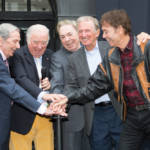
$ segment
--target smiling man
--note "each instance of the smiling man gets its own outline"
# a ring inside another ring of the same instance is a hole
[[[68,71],[68,65],[69,65],[68,61],[68,57],[73,53],[79,50],[80,46],[80,43],[78,35],[76,22],[72,20],[63,20],[58,22],[57,29],[61,42],[63,47],[52,56],[51,63],[51,67],[52,81],[51,79],[52,91],[55,93],[60,93],[64,92],[64,87],[66,86],[69,72]],[[84,106],[80,105],[75,105],[70,107],[68,114],[68,118],[67,119],[63,121],[62,125],[63,129],[63,139],[62,137],[63,143],[63,149],[66,150],[87,150],[89,149],[85,148],[89,144],[85,144],[83,136],[84,134],[84,126],[85,128],[84,121]]]
[[[44,25],[40,24],[36,24],[31,26],[27,29],[26,35],[27,45],[23,46],[18,50],[15,53],[11,60],[10,67],[11,74],[19,85],[23,87],[27,91],[35,98],[37,98],[44,94],[44,92],[50,89],[50,77],[51,79],[50,70],[50,61],[53,51],[47,48],[48,43],[50,38],[49,35],[49,29]],[[11,150],[13,149],[18,150],[20,149],[20,142],[22,145],[22,149],[27,150],[32,150],[32,142],[34,142],[35,148],[37,150],[42,150],[40,149],[49,150],[54,150],[53,127],[52,122],[46,117],[35,114],[25,108],[21,106],[16,103],[14,103],[11,114],[12,114],[11,128],[10,149]],[[42,80],[42,76],[41,69],[45,67],[45,76]]]
[[[100,28],[99,23],[97,19],[91,16],[82,16],[77,19],[77,21],[78,33],[81,44],[82,42],[83,47],[79,50],[71,55],[69,59],[69,77],[68,75],[69,80],[67,86],[67,88],[71,88],[76,86],[83,87],[87,84],[90,77],[95,71],[97,67],[102,61],[104,57],[106,52],[110,47],[106,41],[98,41],[98,39],[100,32]],[[91,149],[93,150],[97,150],[101,149],[106,150],[112,150],[114,146],[116,150],[117,149],[120,137],[120,132],[122,127],[122,123],[113,106],[113,104],[115,100],[113,96],[111,96],[111,93],[108,93],[98,98],[93,102],[87,103],[84,110],[85,114],[85,132],[90,138]]]

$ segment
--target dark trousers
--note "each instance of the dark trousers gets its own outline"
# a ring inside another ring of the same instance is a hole
[[[9,144],[10,130],[10,125],[9,127],[10,123],[10,119],[2,115],[0,117],[1,124],[0,125],[0,150],[9,150]]]
[[[92,132],[90,138],[92,150],[111,150],[117,149],[120,137],[120,133],[122,128],[122,122],[116,113],[112,105],[108,105],[110,106],[96,106],[95,109],[94,117],[93,122]],[[114,149],[113,148],[114,146]]]
[[[141,150],[150,150],[150,140],[146,138],[145,140],[144,138],[144,143],[142,145]]]
[[[68,131],[67,129],[63,128],[63,139],[62,137],[63,150],[90,150],[90,146],[88,138],[85,134],[83,129],[79,131],[73,132]]]
[[[123,130],[121,134],[120,141],[120,143],[119,150],[141,150],[141,146],[143,145],[143,142],[145,138],[150,138],[150,110],[148,110],[138,111],[133,108],[130,108],[129,106],[127,114],[127,118],[124,124],[123,125]]]

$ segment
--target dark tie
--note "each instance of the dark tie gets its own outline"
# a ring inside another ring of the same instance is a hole
[[[9,72],[9,65],[7,59],[5,60],[3,60],[5,65],[7,66]]]
[[[3,60],[5,65],[8,67],[8,64],[7,59],[5,60]]]

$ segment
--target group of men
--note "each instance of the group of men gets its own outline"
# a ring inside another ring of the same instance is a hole
[[[0,61],[1,65],[0,70],[0,90],[1,100],[0,117],[2,121],[0,125],[0,150],[7,150],[9,145],[9,150],[32,150],[32,141],[36,150],[54,150],[54,133],[52,123],[47,116],[55,114],[66,115],[65,111],[66,105],[68,116],[62,121],[62,137],[63,150],[120,150],[138,150],[140,149],[144,139],[149,137],[149,97],[149,42],[142,43],[139,36],[140,46],[137,45],[137,40],[131,33],[131,27],[130,20],[124,10],[114,10],[108,12],[103,15],[100,22],[103,32],[103,37],[108,41],[102,41],[98,42],[100,31],[99,23],[96,18],[89,16],[79,17],[77,21],[69,20],[63,20],[58,22],[57,29],[62,45],[61,49],[55,53],[46,47],[50,39],[49,34],[49,30],[46,26],[38,24],[29,27],[26,34],[27,45],[20,48],[19,42],[20,38],[19,30],[15,25],[5,23],[0,25]],[[149,39],[149,35],[144,34],[144,38]],[[9,57],[9,67],[7,60]],[[53,101],[49,105],[48,101]]]
[[[69,77],[71,82],[66,86],[65,94],[68,98],[68,104],[80,104],[82,105],[86,103],[94,100],[108,92],[112,91],[112,95],[115,99],[115,101],[111,100],[118,114],[120,112],[121,119],[123,119],[123,128],[121,132],[119,143],[119,150],[140,150],[144,140],[150,136],[150,121],[149,117],[150,113],[149,108],[150,101],[149,94],[149,66],[150,58],[149,60],[150,45],[149,40],[139,44],[138,46],[136,37],[134,37],[131,31],[131,22],[127,14],[124,10],[114,10],[106,12],[102,16],[100,22],[103,32],[103,38],[105,38],[111,47],[109,48],[104,57],[102,63],[99,64],[96,71],[90,78],[87,84],[83,87],[79,86],[76,82],[82,80],[82,78],[76,76],[76,67],[78,67],[73,59],[77,54],[72,55],[69,60],[70,69],[69,72]],[[80,63],[76,56],[76,60],[80,65]],[[85,42],[88,39],[84,38]],[[99,131],[97,134],[101,134]],[[98,125],[101,126],[101,124]]]

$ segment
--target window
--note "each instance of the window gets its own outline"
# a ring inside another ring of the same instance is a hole
[[[50,12],[52,11],[51,6],[49,0],[0,0],[0,11],[4,10],[7,11],[15,11],[20,12],[18,11],[22,12],[22,11],[24,12],[29,11],[36,12],[34,11],[39,12]],[[3,3],[3,7],[2,5]]]
[[[31,11],[52,11],[50,5],[49,0],[31,0]]]
[[[5,0],[5,11],[27,11],[27,0]]]

